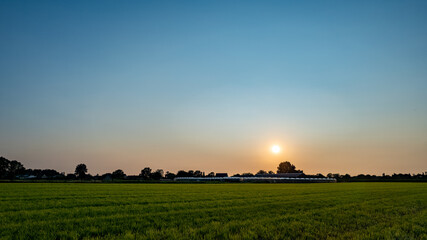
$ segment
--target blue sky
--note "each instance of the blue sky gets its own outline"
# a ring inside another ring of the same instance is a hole
[[[427,2],[423,1],[1,1],[0,6],[0,155],[22,161],[28,168],[51,168],[71,172],[78,163],[85,162],[92,173],[101,173],[121,168],[127,173],[138,173],[145,165],[166,170],[195,169],[223,172],[254,172],[260,169],[273,170],[281,160],[287,160],[308,172],[372,173],[415,172],[425,171],[427,167]],[[272,156],[268,149],[274,142],[284,148],[280,156]]]

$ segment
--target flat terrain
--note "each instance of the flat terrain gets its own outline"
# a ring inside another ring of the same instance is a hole
[[[0,183],[0,239],[7,239],[249,239],[427,239],[427,183],[342,183],[320,184],[101,184],[79,183]]]

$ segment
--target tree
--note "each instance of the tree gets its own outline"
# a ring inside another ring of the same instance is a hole
[[[287,161],[283,162],[281,162],[277,168],[277,173],[302,173],[302,171],[300,170],[296,170],[296,167],[294,165]]]
[[[196,170],[194,173],[194,177],[203,177],[203,172],[199,171],[201,170]]]
[[[122,171],[124,170],[119,169],[115,170],[112,174],[112,178],[117,179],[122,179],[127,175]]]
[[[162,169],[157,169],[155,172],[151,173],[150,178],[154,179],[155,180],[160,180],[162,177],[163,179],[164,173]]]
[[[257,173],[257,175],[266,174],[267,174],[267,172],[263,170],[259,170]]]
[[[324,174],[318,173],[314,176],[319,178],[323,178],[326,176],[322,175]]]
[[[81,179],[85,177],[88,170],[87,171],[87,166],[84,164],[79,164],[76,166],[75,173],[77,176],[77,177]]]
[[[152,170],[151,168],[147,167],[143,169],[142,168],[140,175],[143,179],[148,180],[150,177]]]
[[[0,178],[2,178],[2,179],[7,177],[8,176],[10,161],[7,159],[3,157],[0,157]]]
[[[176,177],[188,177],[189,176],[187,172],[183,170],[179,170],[177,173]]]
[[[348,174],[344,174],[346,175],[341,176],[342,180],[346,182],[348,182],[351,178],[352,177]],[[385,174],[383,174],[383,177],[385,177]]]
[[[210,172],[207,176],[208,177],[215,177],[215,173],[214,172]]]
[[[25,168],[21,162],[15,160],[11,160],[11,161],[3,157],[0,157],[0,178],[8,178],[12,179],[18,175],[23,174],[24,174],[26,169]]]
[[[25,168],[24,168],[23,164],[15,160],[11,160],[9,164],[9,174],[10,178],[14,178],[17,175],[23,174],[25,172]]]
[[[177,176],[175,174],[168,171],[167,170],[165,177],[168,179],[173,179]]]

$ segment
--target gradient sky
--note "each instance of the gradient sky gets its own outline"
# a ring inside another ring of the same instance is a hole
[[[91,174],[110,172],[121,167],[127,174],[136,174],[146,166],[172,171],[193,169],[230,173],[255,172],[261,169],[275,170],[280,161],[288,160],[307,173],[377,174],[399,172],[419,173],[427,170],[427,1],[135,1],[2,1],[0,5],[0,155],[21,161],[28,168],[49,168],[72,173],[77,163],[86,163]],[[279,144],[283,149],[282,153],[274,156],[269,149],[272,144]]]

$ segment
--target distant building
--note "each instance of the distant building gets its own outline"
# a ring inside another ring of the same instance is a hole
[[[18,179],[25,180],[31,179],[35,179],[38,177],[34,175],[18,175],[16,176]]]
[[[176,177],[173,181],[190,182],[251,182],[274,183],[332,183],[337,182],[335,178],[316,177],[308,176],[303,173],[290,173],[268,174],[258,174],[254,176],[244,176],[246,175],[229,177],[227,173],[217,173],[215,177]]]
[[[274,178],[298,178],[305,177],[305,174],[303,173],[279,173],[277,174],[256,174],[255,177],[259,177]]]
[[[188,182],[251,182],[274,183],[332,183],[336,182],[336,178],[322,178],[300,177],[245,177],[176,177],[173,181]]]
[[[215,177],[228,177],[228,173],[216,173]]]

